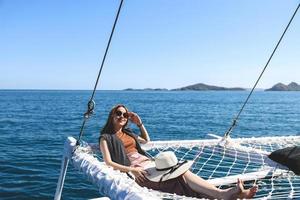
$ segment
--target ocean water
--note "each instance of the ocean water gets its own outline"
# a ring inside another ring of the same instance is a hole
[[[53,199],[59,175],[64,141],[69,136],[78,136],[83,114],[86,110],[86,105],[92,91],[74,91],[0,90],[0,199]],[[109,110],[116,104],[121,103],[140,115],[149,133],[152,140],[193,139],[207,138],[207,133],[213,133],[222,136],[231,124],[234,117],[238,112],[248,94],[247,91],[202,92],[146,91],[97,91],[95,99],[96,103],[95,115],[89,120],[86,126],[83,139],[88,142],[97,142],[100,130],[107,118]],[[241,115],[237,126],[232,133],[232,137],[248,137],[294,135],[300,135],[300,92],[255,92]],[[69,165],[62,196],[63,199],[85,199],[98,197],[97,188],[85,179],[82,174],[75,170],[72,165]]]

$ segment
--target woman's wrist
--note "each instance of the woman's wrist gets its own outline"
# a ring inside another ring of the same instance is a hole
[[[128,172],[132,172],[133,171],[133,167],[129,167]]]
[[[143,127],[143,122],[138,123],[136,125],[140,128],[142,125]]]

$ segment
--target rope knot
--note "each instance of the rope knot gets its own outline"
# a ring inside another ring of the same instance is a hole
[[[88,103],[87,107],[87,111],[88,112],[84,113],[84,118],[87,119],[94,113],[95,103],[95,102],[92,98]]]

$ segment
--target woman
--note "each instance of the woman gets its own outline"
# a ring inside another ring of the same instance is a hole
[[[251,198],[254,196],[257,191],[257,187],[255,186],[247,190],[244,189],[242,181],[238,180],[236,188],[222,189],[217,188],[198,176],[194,174],[189,170],[185,171],[177,177],[159,182],[150,181],[146,176],[152,176],[145,169],[151,162],[150,158],[147,157],[145,153],[141,148],[139,144],[140,143],[144,144],[150,141],[149,135],[140,118],[136,113],[130,112],[128,110],[124,105],[116,105],[110,112],[107,122],[101,132],[99,139],[100,147],[105,163],[117,170],[119,170],[128,174],[133,173],[135,180],[139,185],[153,189],[160,190],[164,192],[174,193],[181,195],[203,198],[222,199]],[[140,136],[134,135],[126,126],[129,120],[137,126],[140,130]]]

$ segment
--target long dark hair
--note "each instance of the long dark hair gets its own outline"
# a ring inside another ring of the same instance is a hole
[[[123,107],[126,111],[128,114],[128,110],[124,105],[120,104],[117,104],[119,105],[114,106],[110,112],[107,120],[105,125],[100,132],[100,135],[105,134],[114,134],[115,132],[113,124],[113,119],[114,115],[116,112],[118,108]],[[126,127],[128,123],[128,119],[126,123],[122,128],[123,131]]]

